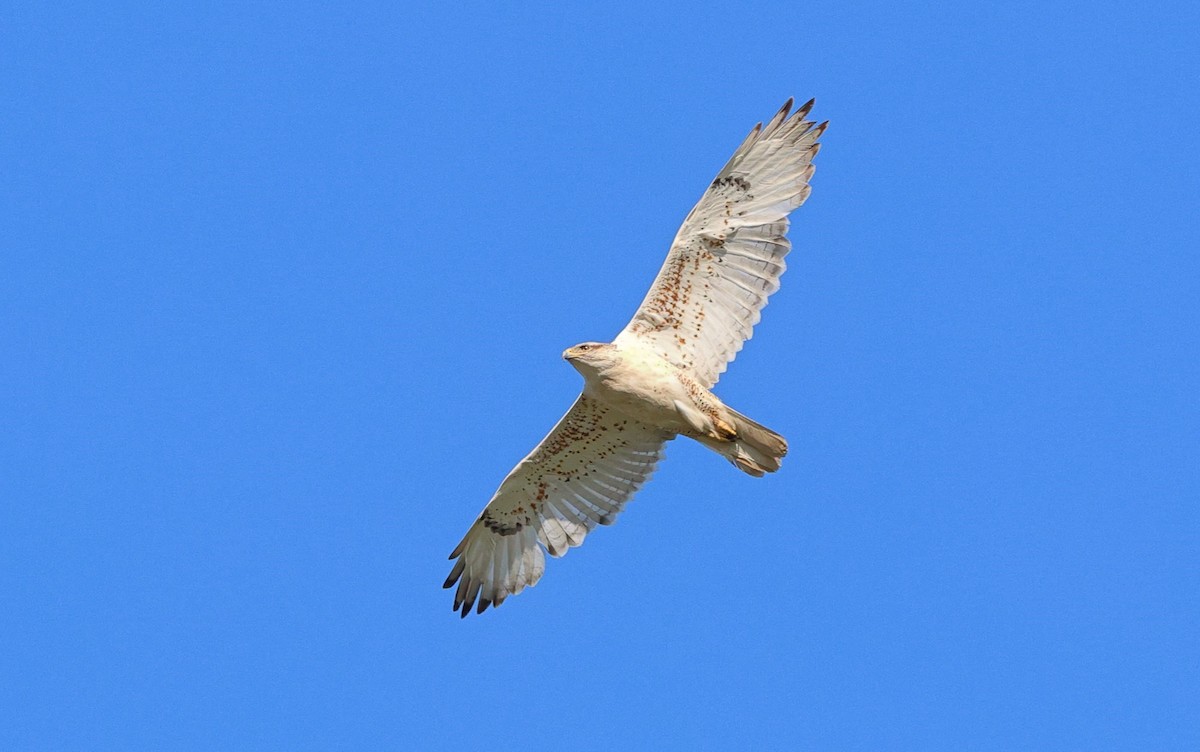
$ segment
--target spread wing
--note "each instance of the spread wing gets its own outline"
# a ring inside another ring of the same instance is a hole
[[[582,394],[550,433],[507,476],[487,506],[449,557],[457,560],[444,585],[447,589],[458,583],[453,606],[465,617],[478,600],[477,613],[538,582],[544,570],[543,546],[554,557],[562,556],[571,547],[581,545],[586,535],[598,525],[608,525],[652,473],[670,434],[617,414],[595,400]]]
[[[789,226],[788,215],[808,198],[819,138],[825,127],[805,119],[813,104],[811,100],[790,117],[791,99],[764,128],[758,124],[739,147],[682,224],[664,264],[641,306],[616,341],[639,340],[710,388],[751,335],[769,295],[777,290],[790,244],[785,235]]]

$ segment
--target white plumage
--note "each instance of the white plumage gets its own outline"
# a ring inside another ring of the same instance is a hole
[[[634,337],[649,342],[665,359],[688,371],[707,388],[713,386],[751,334],[770,295],[778,289],[790,243],[785,236],[789,226],[788,214],[806,201],[814,166],[811,161],[819,149],[817,140],[825,128],[804,120],[814,102],[809,101],[789,119],[790,100],[765,127],[755,126],[683,222],[665,262],[643,303],[625,329],[618,335],[617,343]]]
[[[623,416],[583,394],[539,445],[510,472],[489,504],[450,556],[458,559],[446,584],[460,583],[455,598],[456,609],[478,599],[480,611],[537,582],[544,569],[544,558],[539,544],[556,557],[581,544],[588,533],[598,525],[611,525],[626,503],[653,472],[670,435]]]
[[[595,526],[609,524],[651,475],[667,441],[679,434],[695,438],[753,476],[777,470],[787,447],[784,438],[725,406],[710,390],[751,334],[769,295],[777,290],[789,248],[787,215],[806,200],[819,138],[825,127],[806,120],[812,100],[789,117],[791,99],[767,125],[754,128],[686,218],[653,285],[631,321],[611,344],[584,343],[563,353],[585,378],[584,393],[541,443],[514,468],[451,555],[456,561],[444,587],[457,586],[453,606],[465,617],[473,607],[479,612],[536,583],[544,572],[543,548],[556,558],[580,543]]]

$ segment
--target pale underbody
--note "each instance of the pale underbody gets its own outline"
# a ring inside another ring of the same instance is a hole
[[[737,434],[733,419],[723,402],[709,390],[702,387],[690,376],[649,349],[627,344],[591,344],[588,351],[580,352],[578,347],[570,349],[563,355],[585,378],[584,394],[609,406],[626,416],[671,433],[698,439],[706,438],[717,441],[732,441]],[[604,357],[587,357],[593,353]]]
[[[730,408],[686,371],[637,341],[619,338],[615,343],[585,343],[566,350],[563,355],[585,378],[583,395],[625,416],[666,434],[690,437],[723,456],[744,472],[757,476],[778,470],[788,447],[783,437]]]

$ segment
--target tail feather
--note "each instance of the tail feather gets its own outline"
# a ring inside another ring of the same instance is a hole
[[[781,460],[786,455],[788,447],[786,440],[782,436],[739,413],[727,408],[730,416],[734,420],[737,436],[733,441],[721,441],[702,437],[701,442],[724,456],[742,471],[759,478],[768,472],[776,472],[781,466]]]

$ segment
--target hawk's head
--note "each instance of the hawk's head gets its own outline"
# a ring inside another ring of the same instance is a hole
[[[563,354],[563,358],[572,364],[577,370],[594,372],[614,363],[616,354],[616,347],[612,344],[593,342],[586,342],[567,349]]]

